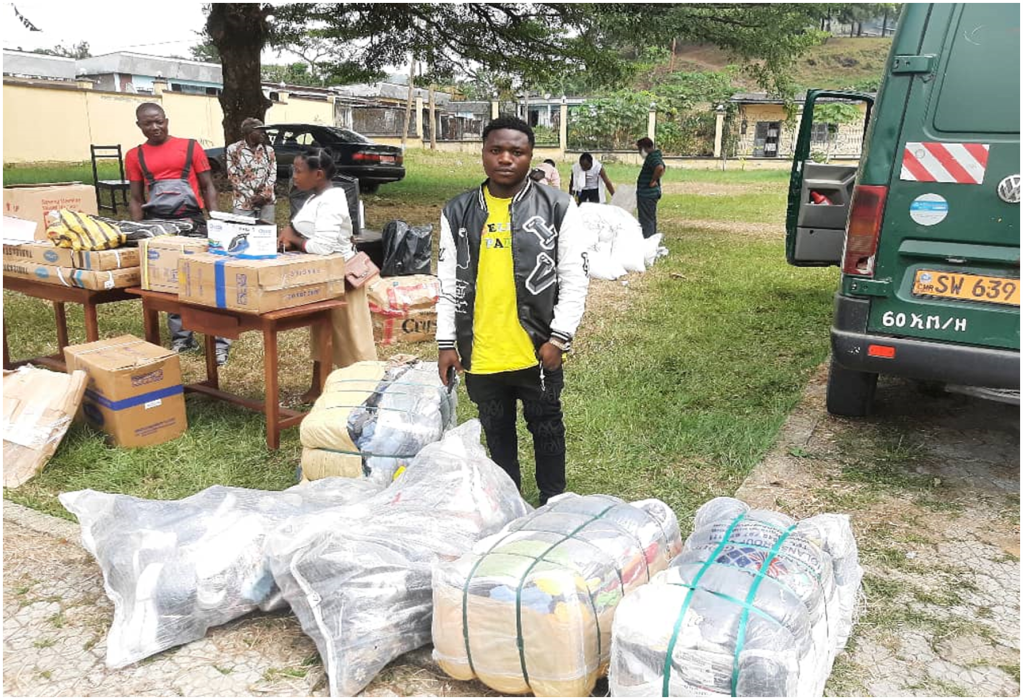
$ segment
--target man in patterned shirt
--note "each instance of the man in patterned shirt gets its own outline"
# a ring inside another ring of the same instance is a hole
[[[262,129],[263,123],[257,118],[247,118],[241,124],[242,140],[228,146],[226,150],[227,175],[234,191],[233,213],[253,217],[272,224],[275,220],[275,187],[277,170],[275,153]]]

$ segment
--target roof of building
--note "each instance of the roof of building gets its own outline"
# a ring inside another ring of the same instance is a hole
[[[76,59],[4,49],[3,54],[3,74],[21,77],[40,78],[47,78],[72,81],[76,78]]]
[[[219,64],[149,55],[132,52],[116,52],[78,60],[77,69],[79,74],[94,75],[113,73],[159,77],[223,85],[222,70]]]
[[[731,102],[745,104],[785,104],[786,100],[782,97],[769,95],[767,92],[740,92],[734,94],[730,99]],[[801,104],[805,102],[807,93],[804,90],[791,97],[791,102]],[[876,94],[868,91],[868,95],[874,96]]]
[[[385,82],[336,86],[335,88],[339,94],[360,97],[402,100],[408,100],[408,86]],[[442,105],[451,101],[451,96],[448,92],[434,91],[434,97],[436,105]],[[420,98],[425,101],[429,99],[429,91],[421,88],[414,88],[414,96]]]

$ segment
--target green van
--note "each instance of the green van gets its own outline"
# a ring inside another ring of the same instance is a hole
[[[1020,8],[1018,4],[905,4],[877,96],[839,91],[812,91],[807,94],[792,168],[786,222],[786,257],[795,266],[839,265],[842,272],[831,329],[832,357],[827,395],[827,410],[837,415],[858,416],[869,414],[879,373],[988,389],[982,393],[1018,403],[1020,374],[1020,149]],[[867,102],[866,135],[859,167],[816,163],[809,157],[815,103],[831,100]]]

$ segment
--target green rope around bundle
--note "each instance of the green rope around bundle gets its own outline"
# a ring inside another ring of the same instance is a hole
[[[546,549],[540,556],[534,557],[532,562],[522,576],[516,591],[516,642],[519,653],[520,665],[525,683],[529,685],[529,678],[525,661],[524,642],[522,634],[521,593],[527,577],[534,567],[556,548],[573,537],[585,528],[602,517],[608,512],[621,504],[613,503],[595,515]],[[468,604],[469,586],[476,572],[483,561],[487,557],[511,535],[522,531],[521,529],[506,534],[495,542],[474,564],[465,580],[462,593],[462,615],[463,637],[469,667],[474,676],[478,675],[473,662],[469,638],[468,611]],[[591,605],[594,609],[594,616],[596,621],[595,603],[590,595]],[[598,623],[598,641],[600,636]],[[621,578],[619,573],[619,582]]]
[[[731,522],[724,534],[721,541],[697,573],[692,582],[692,586],[688,591],[684,600],[677,618],[667,647],[662,675],[663,679],[662,686],[662,697],[670,697],[669,690],[671,671],[671,663],[675,646],[676,646],[682,623],[689,609],[693,597],[700,581],[715,560],[729,543],[730,537],[736,526],[745,519],[747,513],[742,513]]]
[[[776,558],[783,544],[796,528],[797,524],[791,526],[783,532],[769,552],[760,568],[756,574],[744,601],[698,586],[699,582],[727,545],[732,544],[730,537],[735,528],[746,517],[745,512],[732,521],[719,544],[703,564],[691,584],[674,584],[688,589],[667,648],[663,673],[662,697],[669,697],[671,663],[683,620],[688,610],[696,591],[701,590],[739,605],[743,608],[738,626],[731,681],[731,696],[736,697],[739,671],[739,661],[741,652],[744,646],[750,612],[781,626],[781,621],[753,606],[753,601],[772,561]]]

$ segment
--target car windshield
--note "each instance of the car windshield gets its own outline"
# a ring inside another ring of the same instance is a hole
[[[333,127],[325,127],[329,132],[339,138],[344,142],[353,143],[359,143],[368,144],[373,143],[370,139],[354,131],[348,129]]]

